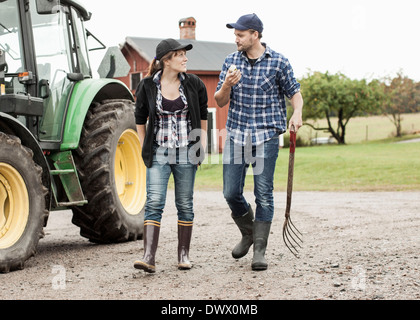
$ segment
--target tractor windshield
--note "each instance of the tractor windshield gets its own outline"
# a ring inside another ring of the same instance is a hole
[[[11,94],[25,91],[24,85],[18,82],[17,77],[12,77],[9,75],[18,73],[25,70],[24,59],[22,48],[22,35],[17,0],[9,0],[7,1],[0,1],[0,48],[6,52],[6,60],[7,64],[6,69],[6,93]]]
[[[44,116],[41,122],[40,141],[54,141],[59,142],[61,139],[65,116],[66,107],[74,84],[67,76],[72,73],[78,73],[83,75],[83,77],[91,77],[91,73],[87,53],[85,31],[79,14],[74,8],[60,4],[54,7],[53,12],[39,14],[37,4],[42,1],[30,0],[30,7],[33,33],[39,81],[48,81],[50,93],[44,100],[45,107]]]
[[[49,91],[48,95],[44,100],[44,115],[41,121],[41,128],[39,137],[41,141],[61,141],[61,136],[64,116],[67,102],[73,83],[68,79],[67,75],[73,71],[73,57],[71,37],[71,31],[67,16],[66,8],[61,7],[57,7],[55,12],[47,14],[39,14],[37,8],[35,0],[30,0],[30,7],[35,50],[38,76],[39,81],[48,81],[49,85]]]

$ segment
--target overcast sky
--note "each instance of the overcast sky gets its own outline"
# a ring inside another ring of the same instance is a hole
[[[265,1],[249,0],[212,0],[208,1],[190,0],[162,0],[158,1],[130,0],[107,1],[101,0],[82,0],[88,10],[93,13],[92,20],[86,23],[87,28],[108,46],[116,46],[124,41],[127,36],[179,39],[178,21],[183,18],[193,16],[197,21],[196,38],[203,41],[234,42],[233,31],[226,28],[226,23],[236,22],[241,15],[255,12],[264,23],[263,41],[273,49],[283,54],[290,60],[298,78],[304,76],[309,70],[335,73],[340,71],[351,78],[381,78],[387,76],[394,76],[400,69],[406,75],[415,80],[420,82],[420,0],[414,0],[288,0]]]

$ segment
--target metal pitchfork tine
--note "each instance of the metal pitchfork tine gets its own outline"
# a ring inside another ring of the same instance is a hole
[[[291,203],[293,186],[294,160],[296,145],[296,133],[293,124],[290,130],[290,148],[289,163],[288,178],[287,195],[287,199],[285,217],[285,221],[283,225],[283,239],[286,246],[296,258],[299,258],[298,253],[299,255],[298,248],[302,248],[300,244],[304,242],[301,240],[302,234],[296,227],[293,223],[290,216]]]

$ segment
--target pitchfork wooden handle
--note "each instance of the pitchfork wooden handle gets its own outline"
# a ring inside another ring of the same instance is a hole
[[[293,184],[294,166],[294,161],[296,145],[296,133],[294,130],[294,126],[292,125],[290,129],[290,145],[289,162],[288,177],[287,192],[286,213],[286,218],[289,217],[292,197]]]
[[[295,127],[292,125],[290,129],[290,153],[295,153],[296,143],[296,138],[297,134],[295,130]]]
[[[290,153],[295,153],[296,143],[296,132],[291,131],[290,134]]]

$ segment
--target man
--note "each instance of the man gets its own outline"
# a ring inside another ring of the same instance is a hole
[[[294,111],[289,124],[290,130],[298,131],[302,124],[302,116],[303,100],[300,91],[300,85],[296,80],[290,63],[284,56],[274,51],[261,41],[263,29],[263,24],[256,14],[243,15],[236,23],[227,24],[227,28],[234,29],[238,51],[227,57],[223,66],[215,96],[218,106],[222,108],[230,102],[227,124],[227,139],[224,152],[223,188],[224,196],[232,212],[232,216],[242,235],[242,239],[232,252],[232,256],[237,259],[245,257],[253,243],[253,251],[252,270],[266,270],[268,265],[265,256],[267,244],[274,213],[273,185],[275,168],[279,146],[279,135],[287,131],[287,121],[285,96],[290,100]],[[255,218],[252,208],[242,195],[247,170],[249,165],[253,166],[256,207]]]

